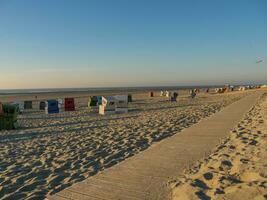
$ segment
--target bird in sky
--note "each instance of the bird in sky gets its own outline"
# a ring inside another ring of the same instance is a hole
[[[260,59],[256,61],[257,65],[259,63],[265,62],[261,59]]]

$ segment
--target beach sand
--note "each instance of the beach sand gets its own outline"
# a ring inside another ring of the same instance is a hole
[[[179,132],[183,129],[189,127],[204,118],[218,111],[233,102],[238,100],[253,91],[248,91],[244,92],[235,92],[223,94],[208,94],[202,93],[198,95],[196,99],[190,99],[186,93],[179,96],[177,103],[170,102],[164,97],[149,98],[147,93],[137,93],[133,95],[134,102],[129,105],[130,112],[126,114],[103,116],[90,112],[86,107],[88,97],[83,97],[76,100],[77,110],[73,112],[62,112],[58,114],[47,115],[40,111],[37,111],[38,101],[36,102],[33,110],[27,111],[19,117],[20,130],[0,131],[0,199],[43,199],[49,194],[53,194],[69,186],[116,164],[128,158],[149,147],[154,143]],[[22,99],[22,97],[17,97],[13,96],[12,100]],[[43,96],[42,98],[52,98]]]
[[[267,199],[267,95],[265,94],[253,108],[248,112],[244,118],[224,141],[215,149],[213,153],[189,169],[185,170],[184,174],[171,184],[173,188],[172,199],[177,200],[183,199],[186,200],[206,199],[205,200],[213,199],[224,200],[222,199],[233,200],[239,199],[246,200],[262,200]]]

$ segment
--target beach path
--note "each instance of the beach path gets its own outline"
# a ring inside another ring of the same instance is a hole
[[[146,200],[154,199],[152,200],[170,199],[170,190],[168,186],[168,182],[182,173],[184,169],[197,161],[207,155],[219,144],[221,139],[229,135],[231,131],[243,117],[246,112],[250,110],[262,93],[259,91],[251,94],[233,103],[211,116],[201,120],[200,122],[188,128],[173,136],[154,144],[146,150],[134,156],[83,181],[69,187],[52,196],[46,198],[53,200],[75,199],[79,200],[88,199],[96,200],[100,199],[107,200]]]

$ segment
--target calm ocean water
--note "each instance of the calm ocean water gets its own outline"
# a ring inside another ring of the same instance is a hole
[[[141,91],[160,90],[177,90],[181,89],[198,88],[204,88],[208,86],[155,86],[153,87],[117,87],[89,88],[58,88],[48,89],[50,88],[44,89],[19,89],[5,90],[1,90],[0,88],[0,95],[4,95],[21,94],[25,94],[44,93],[56,93],[75,92],[111,92],[115,91],[120,92],[127,91],[132,92],[137,91]]]

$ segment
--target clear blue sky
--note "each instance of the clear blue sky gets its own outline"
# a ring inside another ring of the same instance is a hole
[[[261,0],[164,0],[158,1],[152,0],[24,0],[0,0],[0,89],[9,88],[93,87],[102,86],[183,85],[237,83],[254,83],[267,81],[267,0]],[[263,62],[256,64],[257,59],[263,59]]]

